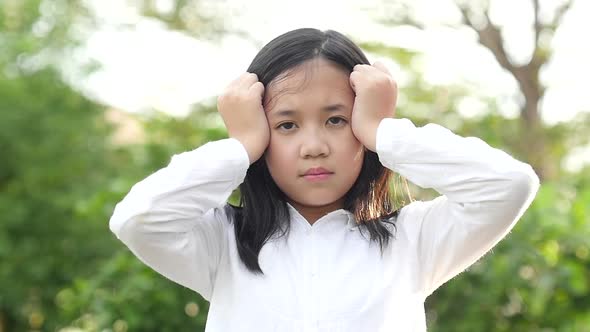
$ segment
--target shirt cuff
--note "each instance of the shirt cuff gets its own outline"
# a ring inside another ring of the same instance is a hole
[[[380,162],[384,165],[391,168],[394,167],[394,162],[399,162],[398,158],[396,158],[404,147],[404,139],[408,137],[411,130],[416,128],[409,119],[401,118],[383,118],[381,121],[377,129],[376,138],[376,151],[379,157]]]
[[[234,138],[230,138],[223,140],[221,140],[227,147],[219,149],[228,155],[228,156],[232,156],[231,164],[235,170],[234,177],[232,183],[233,186],[236,187],[243,182],[250,164],[249,157],[247,151],[242,143],[238,140]]]
[[[177,162],[190,169],[195,167],[195,165],[202,165],[212,178],[219,178],[219,176],[226,178],[231,175],[231,186],[236,187],[243,182],[247,171],[250,165],[248,155],[246,149],[237,139],[231,138],[227,138],[215,141],[211,141],[191,151],[182,153],[178,155],[173,156],[172,161],[173,163]],[[208,158],[207,163],[203,165],[202,157]]]

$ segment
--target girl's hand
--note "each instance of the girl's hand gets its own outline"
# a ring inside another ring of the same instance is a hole
[[[397,97],[397,84],[387,69],[383,64],[377,62],[372,65],[359,64],[355,66],[350,76],[350,84],[356,95],[352,114],[351,125],[353,133],[360,142],[369,150],[376,152],[376,132],[380,123],[383,118],[389,118],[394,116]]]
[[[263,108],[262,101],[265,88],[263,84],[259,82],[256,74],[246,72],[229,84],[222,94],[218,98],[217,106],[227,129],[229,137],[235,138],[241,142],[247,150],[251,165],[262,156],[269,144],[270,138],[270,131],[267,119]]]

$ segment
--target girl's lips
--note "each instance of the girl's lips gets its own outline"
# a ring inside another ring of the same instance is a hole
[[[303,178],[304,178],[309,181],[315,182],[318,181],[322,181],[330,178],[333,174],[334,173],[322,167],[316,167],[314,168],[310,168],[304,173]]]
[[[320,174],[310,174],[302,176],[307,180],[310,181],[320,181],[325,180],[332,176],[334,174],[332,173],[322,173]]]
[[[304,176],[311,175],[315,175],[328,174],[333,173],[321,167],[317,167],[315,168],[311,168],[307,170],[304,174]]]

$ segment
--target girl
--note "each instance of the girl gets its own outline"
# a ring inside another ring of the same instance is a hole
[[[301,29],[284,34],[271,41],[257,54],[247,72],[235,80],[218,99],[218,107],[230,138],[208,143],[196,149],[173,156],[169,165],[136,184],[116,207],[109,226],[139,259],[166,277],[201,294],[210,304],[206,332],[250,331],[426,331],[424,301],[437,288],[475,262],[505,236],[529,206],[540,184],[532,168],[476,138],[463,138],[434,123],[417,129],[410,120],[393,118],[398,87],[382,64],[371,65],[358,47],[339,32]],[[415,201],[396,211],[389,199],[388,185],[393,170],[421,187],[437,189],[442,195],[429,202]],[[242,196],[238,208],[225,202],[238,184]]]

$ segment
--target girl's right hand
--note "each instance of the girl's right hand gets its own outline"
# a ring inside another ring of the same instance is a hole
[[[229,137],[239,140],[247,150],[250,162],[252,164],[261,157],[268,146],[270,141],[270,131],[268,123],[263,107],[262,102],[265,86],[259,81],[256,74],[246,72],[230,83],[224,91],[218,98],[217,106],[227,129]]]

